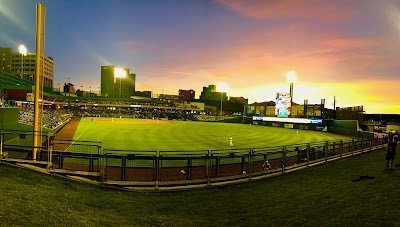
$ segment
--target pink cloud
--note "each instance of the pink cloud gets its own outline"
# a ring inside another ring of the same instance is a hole
[[[306,0],[302,1],[296,0],[215,0],[215,2],[230,9],[231,10],[245,16],[257,19],[273,18],[282,17],[308,19],[320,19],[326,21],[345,21],[353,17],[357,10],[352,8],[355,2],[350,0],[334,1]]]
[[[331,48],[349,49],[356,48],[367,48],[381,45],[382,44],[382,40],[374,38],[364,37],[351,37],[349,38],[338,38],[328,39],[324,40],[322,44],[323,44]]]

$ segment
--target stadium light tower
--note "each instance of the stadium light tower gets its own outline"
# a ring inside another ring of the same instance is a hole
[[[222,115],[223,114],[222,109],[222,99],[223,93],[228,91],[228,85],[224,83],[219,83],[217,87],[219,92],[221,93],[221,104],[220,115]]]
[[[126,77],[126,71],[122,68],[115,68],[114,71],[114,75],[115,77],[119,77],[120,83],[119,98],[121,98],[122,82],[121,83],[122,79],[122,78]]]
[[[22,44],[20,44],[18,50],[19,48],[19,53],[20,53],[22,58],[21,69],[21,78],[23,78],[23,71],[24,73],[23,64],[23,56],[26,56],[27,54],[27,48]]]
[[[291,107],[292,109],[293,99],[293,85],[296,80],[296,72],[294,70],[287,72],[287,80],[290,84],[290,93]],[[290,111],[290,115],[292,115],[292,111]]]

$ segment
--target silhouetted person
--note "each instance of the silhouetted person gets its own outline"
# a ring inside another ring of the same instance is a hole
[[[387,150],[386,158],[387,162],[387,167],[391,167],[393,166],[393,162],[395,155],[396,151],[396,147],[399,140],[399,138],[397,135],[393,137],[393,140],[388,143]]]

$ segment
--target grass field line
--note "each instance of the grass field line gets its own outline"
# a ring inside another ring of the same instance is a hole
[[[66,149],[65,151],[67,151],[77,140],[78,142],[78,140],[90,127],[93,123],[93,120],[80,135],[75,139],[74,140]]]

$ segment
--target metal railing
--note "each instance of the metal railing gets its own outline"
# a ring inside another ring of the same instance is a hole
[[[247,180],[263,178],[314,165],[322,164],[329,161],[379,149],[385,147],[385,141],[381,139],[358,139],[334,141],[329,141],[270,147],[217,150],[175,151],[156,151],[116,150],[102,149],[101,142],[65,140],[58,140],[44,135],[42,144],[36,162],[46,166],[49,172],[73,174],[88,176],[97,181],[107,184],[139,188],[154,189],[185,187],[195,187],[214,186]],[[25,134],[17,132],[1,132],[0,141],[0,154],[3,161],[11,160],[32,161],[29,153],[34,147],[22,138],[28,139]]]

